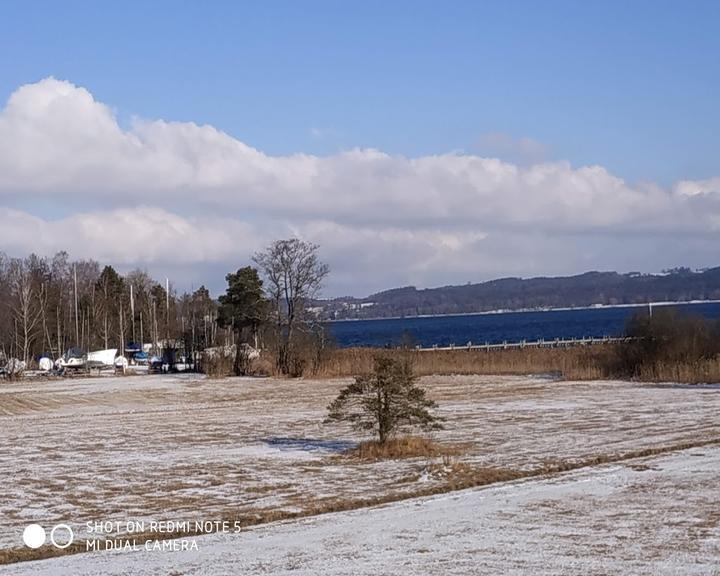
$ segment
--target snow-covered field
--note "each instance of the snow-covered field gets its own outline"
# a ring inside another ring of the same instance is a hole
[[[255,512],[308,511],[323,503],[387,495],[402,497],[448,480],[425,459],[363,464],[335,456],[357,439],[350,430],[321,425],[325,407],[345,381],[250,379],[207,380],[187,375],[0,383],[0,550],[22,549],[22,530],[28,523],[70,524],[82,537],[86,521],[217,520]],[[0,567],[0,573],[94,574],[119,573],[164,573],[193,574],[228,574],[231,559],[241,573],[450,573],[661,573],[716,573],[720,509],[716,503],[719,451],[714,445],[648,459],[590,468],[550,478],[530,480],[364,510],[254,528],[237,535],[221,534],[198,538],[200,551],[96,553]],[[470,467],[492,466],[514,470],[526,470],[647,448],[664,448],[720,438],[720,392],[717,388],[606,382],[559,382],[539,377],[441,376],[422,379],[447,421],[436,440],[466,444],[466,452],[456,460]]]
[[[488,574],[622,575],[720,574],[720,511],[717,504],[717,473],[720,468],[720,449],[714,447],[575,472],[554,478],[519,482],[400,502],[385,506],[256,527],[235,535],[213,535],[196,538],[198,550],[177,552],[99,552],[26,563],[0,569],[0,575],[11,572],[16,575],[49,574],[60,576],[103,575],[153,575],[162,574],[220,576],[229,574],[301,576],[430,574],[449,575]]]

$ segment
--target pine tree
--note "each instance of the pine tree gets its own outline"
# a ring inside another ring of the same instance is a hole
[[[424,430],[441,429],[440,419],[431,413],[430,409],[438,407],[435,402],[427,398],[425,390],[416,385],[417,378],[413,373],[411,364],[408,358],[396,358],[386,355],[379,355],[374,358],[374,368],[372,373],[356,377],[355,381],[341,391],[339,395],[328,407],[327,422],[348,421],[361,431],[371,431],[376,434],[381,444],[402,429],[415,427]]]
[[[243,356],[247,339],[251,339],[256,348],[258,344],[258,334],[260,327],[267,317],[268,303],[263,294],[262,281],[259,277],[256,269],[248,266],[240,269],[234,274],[227,274],[226,279],[228,283],[226,294],[219,297],[218,322],[219,326],[233,329],[236,335],[236,353],[234,367],[235,374],[245,374],[247,367],[247,358]]]

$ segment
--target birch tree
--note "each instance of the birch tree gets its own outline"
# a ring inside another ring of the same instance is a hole
[[[13,314],[15,339],[15,349],[24,362],[28,365],[30,358],[31,347],[37,335],[41,319],[42,309],[40,305],[43,295],[33,284],[33,277],[29,262],[21,259],[13,259],[10,264],[9,274],[10,290],[10,306]]]

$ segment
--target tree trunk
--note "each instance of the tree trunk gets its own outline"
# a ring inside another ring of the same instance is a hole
[[[233,371],[236,376],[245,375],[246,370],[242,361],[241,357],[244,353],[242,347],[240,343],[240,336],[239,331],[235,330],[234,333],[236,340],[235,347],[236,345],[236,351],[234,361]]]

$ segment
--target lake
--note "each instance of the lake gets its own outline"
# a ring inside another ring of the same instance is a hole
[[[622,335],[627,320],[636,313],[647,313],[648,307],[604,308],[500,313],[469,315],[456,315],[391,319],[336,321],[326,325],[340,347],[379,347],[399,345],[405,333],[410,336],[413,344],[425,347],[475,344],[547,340],[589,337],[618,336]],[[688,313],[714,319],[720,318],[720,302],[701,303],[653,306],[653,312],[673,308],[682,313]]]

